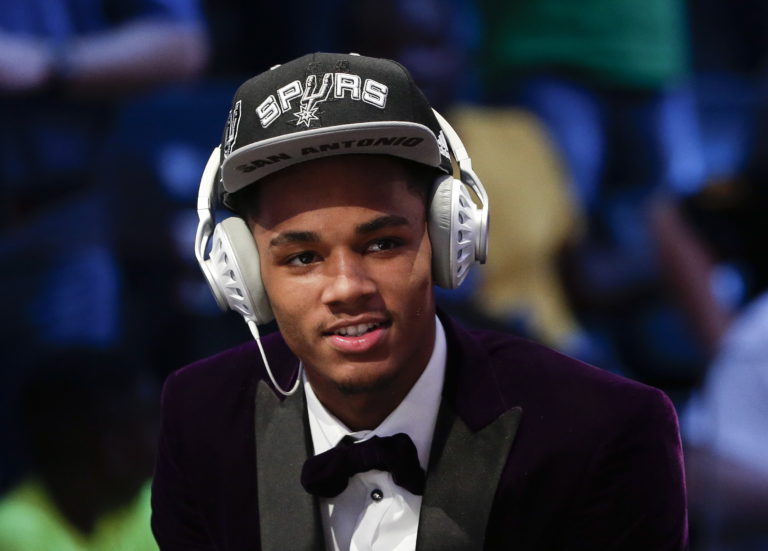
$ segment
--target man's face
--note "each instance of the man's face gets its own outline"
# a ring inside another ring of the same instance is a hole
[[[308,377],[319,396],[380,393],[404,396],[423,370],[430,357],[434,342],[434,307],[431,271],[431,250],[426,227],[424,198],[408,186],[409,173],[402,161],[382,156],[349,155],[333,157],[296,165],[260,182],[259,208],[250,225],[260,253],[262,278],[280,329],[289,347],[303,360]]]

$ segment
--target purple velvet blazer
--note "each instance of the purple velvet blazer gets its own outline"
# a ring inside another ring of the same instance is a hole
[[[592,367],[525,340],[496,332],[469,332],[443,317],[448,344],[448,366],[421,512],[417,550],[491,549],[540,550],[678,550],[687,548],[687,523],[683,463],[676,415],[668,398],[660,391]],[[256,344],[251,342],[181,369],[166,379],[163,395],[163,420],[152,497],[152,527],[162,551],[227,550],[265,550],[288,551],[324,549],[317,501],[300,487],[299,473],[312,448],[302,391],[282,401],[267,384]],[[286,387],[295,378],[298,362],[278,334],[265,339],[267,354],[279,381]]]

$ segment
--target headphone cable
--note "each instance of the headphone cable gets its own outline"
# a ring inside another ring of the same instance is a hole
[[[303,365],[300,359],[299,363],[299,367],[295,383],[290,390],[286,391],[279,385],[274,377],[266,356],[261,340],[257,324],[252,320],[245,320],[253,336],[256,341],[267,373],[272,384],[282,396],[290,396],[294,394],[298,388],[302,377],[301,377]]]

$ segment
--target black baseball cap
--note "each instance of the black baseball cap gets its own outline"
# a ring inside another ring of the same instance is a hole
[[[277,66],[248,80],[240,86],[234,97],[222,140],[222,190],[225,202],[227,196],[272,173],[295,164],[322,157],[349,154],[385,154],[413,161],[451,173],[451,163],[446,139],[428,102],[405,67],[394,61],[351,54],[314,53]]]

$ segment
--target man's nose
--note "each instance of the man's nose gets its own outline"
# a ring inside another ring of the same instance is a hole
[[[377,286],[367,270],[364,260],[361,256],[353,253],[341,253],[330,259],[326,260],[326,264],[328,281],[322,295],[323,303],[330,306],[356,303],[373,295],[377,292]]]

